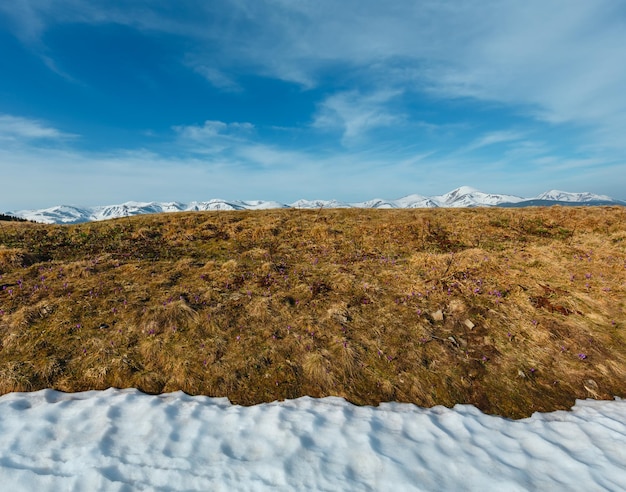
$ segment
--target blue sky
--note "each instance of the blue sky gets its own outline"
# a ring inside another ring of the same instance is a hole
[[[530,197],[552,188],[570,191],[590,191],[626,200],[626,4],[620,0],[474,0],[381,2],[377,0],[199,0],[110,2],[101,0],[19,0],[0,4],[0,171],[3,183],[0,210],[36,208],[61,204],[94,205],[153,200],[264,199],[289,203],[299,198],[359,201],[377,197],[393,199],[409,194],[436,195],[465,184],[486,191]]]

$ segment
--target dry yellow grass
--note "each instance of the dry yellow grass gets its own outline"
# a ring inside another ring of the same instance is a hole
[[[180,390],[193,394],[229,397],[235,403],[248,404],[302,396],[340,395],[359,405],[394,400],[426,405],[472,403],[487,412],[516,417],[572,406],[574,398],[626,396],[626,210],[622,208],[551,208],[523,209],[399,210],[277,210],[257,212],[206,212],[146,216],[72,226],[49,226],[25,223],[0,223],[0,393],[53,388],[68,391],[132,386],[151,393]]]

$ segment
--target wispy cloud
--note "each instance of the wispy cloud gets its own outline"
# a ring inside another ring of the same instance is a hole
[[[210,141],[216,137],[225,138],[236,138],[243,135],[248,136],[254,129],[254,125],[248,122],[240,122],[226,123],[221,121],[207,120],[201,125],[174,126],[173,128],[181,138],[201,142]]]
[[[47,44],[47,34],[66,25],[106,26],[123,25],[148,37],[177,40],[171,56],[188,77],[193,71],[206,79],[206,89],[225,97],[249,95],[249,80],[270,79],[309,97],[297,118],[272,121],[265,127],[242,111],[235,117],[247,122],[225,122],[230,114],[214,114],[210,104],[186,120],[178,115],[154,131],[163,141],[144,153],[139,145],[101,154],[78,149],[43,153],[37,147],[57,141],[72,143],[73,135],[41,120],[0,114],[0,141],[16,143],[19,151],[0,150],[2,172],[16,161],[40,170],[37,159],[63,167],[69,161],[83,166],[85,188],[91,175],[122,188],[114,178],[104,179],[109,172],[145,173],[154,196],[169,185],[174,199],[201,199],[232,186],[238,195],[258,195],[258,189],[292,186],[296,195],[309,188],[343,199],[364,199],[393,189],[430,194],[449,191],[448,182],[479,185],[506,193],[529,194],[522,186],[566,187],[557,182],[570,171],[594,169],[602,162],[614,171],[623,170],[626,120],[626,29],[626,8],[621,0],[526,0],[463,0],[447,2],[399,0],[389,4],[374,0],[249,0],[200,2],[192,0],[116,3],[103,0],[23,0],[0,3],[0,11],[15,36],[37,53],[50,70],[71,80],[73,73]],[[286,141],[290,138],[264,139],[274,122],[287,129],[283,134],[307,133],[306,145]],[[543,130],[558,128],[580,136],[569,146],[556,144]],[[600,187],[600,179],[581,174],[566,177],[577,189],[589,183]],[[470,120],[486,108],[498,115],[486,125],[472,126]],[[620,180],[598,172],[609,188],[597,191],[609,194],[624,187]],[[341,179],[350,179],[363,195],[347,197]],[[139,199],[136,184],[128,187],[129,198]],[[215,183],[214,188],[203,188],[195,182]]]
[[[16,116],[0,114],[0,140],[9,141],[34,140],[63,140],[76,138],[77,135],[63,132],[40,121]]]
[[[524,133],[513,131],[495,131],[483,135],[476,139],[467,146],[461,149],[465,151],[473,151],[485,147],[498,144],[518,141],[524,138]]]
[[[243,87],[232,77],[228,75],[225,71],[217,68],[213,66],[209,66],[202,63],[194,63],[190,61],[188,63],[193,69],[196,72],[206,79],[215,87],[224,91],[231,92],[239,92],[243,91]]]
[[[602,0],[592,3],[584,1],[526,2],[498,2],[468,13],[467,22],[479,26],[476,33],[466,39],[466,44],[457,51],[446,49],[442,54],[442,63],[435,65],[428,74],[429,89],[444,97],[467,97],[515,105],[520,112],[551,123],[568,123],[599,128],[623,125],[626,108],[626,100],[620,95],[626,83],[626,52],[620,47],[626,45],[626,32],[623,28],[626,9],[621,2]],[[485,14],[485,18],[479,21],[476,16]]]
[[[207,120],[201,125],[174,126],[173,129],[177,136],[177,151],[183,155],[187,154],[214,155],[227,153],[232,154],[233,150],[249,140],[254,135],[254,125],[247,122],[240,122],[226,123],[221,121]]]
[[[364,95],[357,91],[353,91],[335,94],[327,98],[321,103],[312,123],[313,127],[324,130],[339,130],[342,134],[342,142],[348,145],[358,140],[368,132],[377,128],[386,127],[397,124],[405,119],[405,115],[392,112],[386,105],[399,93],[390,91],[385,91]]]
[[[231,90],[239,86],[228,73],[228,66],[239,66],[258,74],[295,82],[309,88],[317,85],[328,68],[340,66],[344,72],[351,73],[356,86],[377,84],[376,90],[427,90],[442,97],[466,97],[515,105],[530,116],[550,122],[572,122],[601,128],[625,123],[626,101],[621,95],[626,82],[626,31],[623,27],[626,11],[623,2],[612,0],[555,0],[551,1],[471,0],[460,2],[418,2],[403,0],[388,6],[374,0],[295,2],[264,0],[215,1],[201,6],[195,1],[181,0],[175,12],[164,1],[124,8],[101,1],[59,0],[55,2],[23,0],[0,8],[13,19],[23,39],[39,38],[48,26],[66,22],[95,24],[104,22],[124,24],[149,32],[167,32],[193,40],[186,60],[194,59],[193,68],[216,87]],[[193,17],[180,14],[193,10]],[[381,111],[381,121],[388,120]]]

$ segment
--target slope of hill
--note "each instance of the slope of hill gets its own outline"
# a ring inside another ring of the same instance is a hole
[[[386,210],[346,208],[342,209],[197,212],[146,215],[66,226],[3,221],[0,231],[0,393],[50,388],[65,391],[134,387],[151,394],[182,390],[188,393],[229,397],[235,404],[251,404],[306,396],[341,396],[356,404],[372,404],[392,400],[426,406],[471,403],[486,412],[515,417],[572,406],[575,398],[626,396],[626,207],[550,207],[515,209],[489,207]]]

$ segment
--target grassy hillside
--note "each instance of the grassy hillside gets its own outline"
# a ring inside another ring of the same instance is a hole
[[[626,209],[620,207],[568,208],[555,207],[528,209],[397,210],[278,210],[251,212],[212,212],[153,215],[71,226],[0,222],[0,393],[53,388],[68,392],[126,386],[157,393],[182,390],[188,393],[228,397],[235,403],[248,404],[302,396],[338,395],[360,405],[395,400],[426,406],[472,403],[484,411],[514,417],[572,406],[574,398],[626,396]]]

